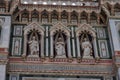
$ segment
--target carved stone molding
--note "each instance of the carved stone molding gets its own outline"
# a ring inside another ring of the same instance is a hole
[[[76,36],[79,36],[82,32],[83,31],[87,31],[89,33],[91,33],[89,34],[93,37],[96,37],[96,31],[92,28],[93,27],[88,24],[83,24],[81,25],[80,25],[76,31]]]
[[[8,68],[8,72],[18,72],[22,74],[24,71],[24,75],[25,73],[34,74],[38,74],[36,73],[40,74],[38,73],[45,74],[52,74],[56,75],[54,74],[58,73],[58,75],[63,75],[64,72],[64,75],[79,75],[92,74],[101,75],[108,74],[112,74],[114,70],[112,65],[79,65],[73,64],[75,65],[69,64],[64,65],[66,64],[60,64],[56,63],[52,64],[34,64],[36,63],[32,64],[28,64],[24,63],[26,64],[18,63],[10,63]]]
[[[53,35],[57,30],[61,30],[65,32],[64,33],[68,36],[70,36],[70,29],[66,27],[68,26],[66,25],[65,25],[61,22],[57,22],[57,23],[52,26],[54,27],[51,27],[50,31],[50,35]]]

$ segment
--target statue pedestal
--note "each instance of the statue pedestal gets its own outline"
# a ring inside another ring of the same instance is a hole
[[[66,58],[66,55],[58,55],[54,58]]]
[[[83,56],[83,59],[93,59],[93,57],[91,56]]]
[[[38,59],[39,55],[28,55],[28,57],[37,57]]]

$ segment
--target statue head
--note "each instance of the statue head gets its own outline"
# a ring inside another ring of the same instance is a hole
[[[33,40],[35,40],[35,36],[33,36]]]
[[[85,41],[83,42],[87,41],[87,38],[82,39]]]
[[[58,41],[62,41],[62,38],[60,37],[59,36]]]

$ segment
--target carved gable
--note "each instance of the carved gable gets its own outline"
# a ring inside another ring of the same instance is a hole
[[[30,33],[29,32],[29,31],[34,29],[39,31],[41,34],[42,35],[44,35],[44,31],[45,31],[43,27],[37,23],[35,22],[34,22],[30,24],[24,28],[24,34]]]
[[[70,29],[62,23],[60,22],[56,23],[58,24],[53,25],[53,27],[49,30],[51,31],[51,35],[52,35],[58,30],[63,30],[61,31],[65,32],[66,35],[70,36]]]
[[[76,31],[76,36],[80,36],[78,35],[85,31],[89,32],[93,37],[96,37],[96,33],[95,35],[96,31],[92,28],[93,27],[88,24],[83,24],[79,27],[78,28]]]

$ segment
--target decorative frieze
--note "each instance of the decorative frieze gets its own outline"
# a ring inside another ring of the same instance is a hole
[[[8,66],[8,71],[11,72],[31,72],[36,73],[34,72],[38,73],[42,73],[40,72],[44,73],[48,73],[50,72],[54,73],[59,72],[61,75],[61,73],[72,74],[89,74],[91,73],[96,74],[94,73],[99,74],[109,74],[107,73],[111,74],[113,70],[113,67],[109,65],[108,66],[106,65],[88,65],[90,66],[86,65],[77,65],[73,64],[75,65],[65,64],[67,65],[61,64],[29,64],[15,63],[10,63],[9,68]]]
[[[22,80],[102,80],[99,78],[48,78],[36,77],[23,77]]]

